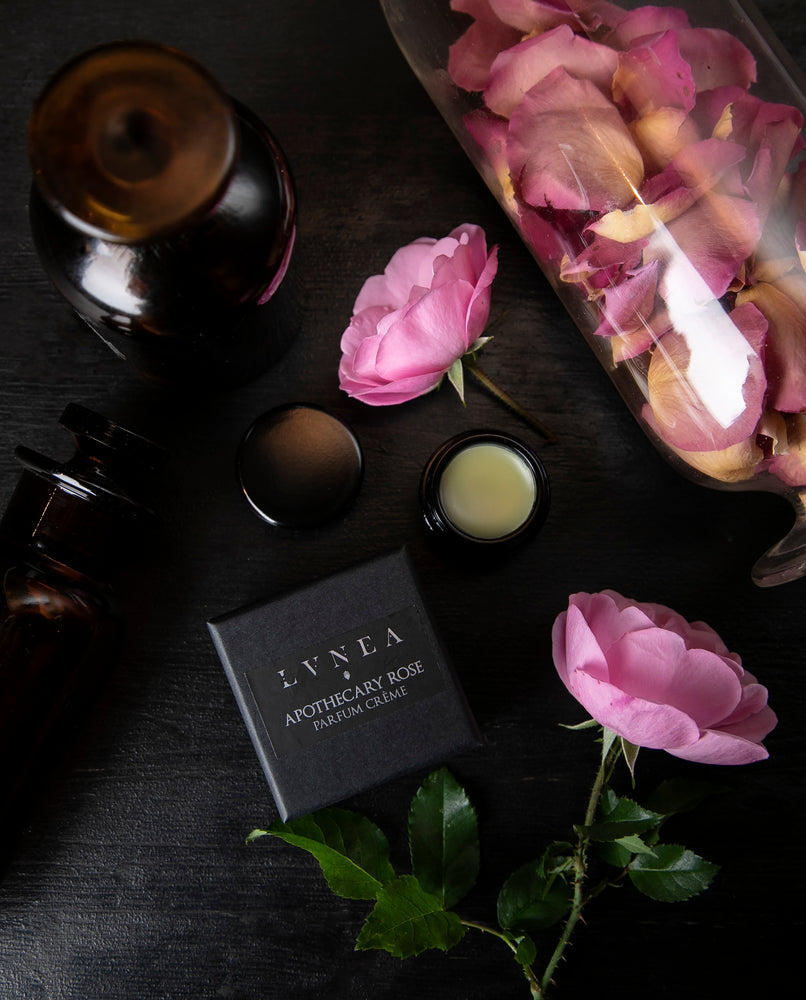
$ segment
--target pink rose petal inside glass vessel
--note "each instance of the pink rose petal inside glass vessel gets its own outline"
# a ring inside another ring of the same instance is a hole
[[[802,135],[806,98],[787,57],[754,9],[742,0],[691,0],[673,6],[570,0],[380,0],[390,26],[407,59],[542,268],[638,420],[661,453],[688,478],[715,488],[768,490],[788,497],[797,511],[793,530],[755,564],[752,579],[765,587],[806,575],[806,147]]]

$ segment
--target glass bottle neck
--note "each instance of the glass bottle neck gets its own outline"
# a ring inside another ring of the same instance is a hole
[[[58,563],[65,572],[102,580],[155,529],[158,517],[142,501],[142,495],[166,456],[159,446],[115,422],[73,402],[64,411],[59,423],[74,434],[75,452],[67,462],[55,461],[21,445],[14,452],[24,469],[0,523],[0,544],[17,553],[26,552],[25,558]]]

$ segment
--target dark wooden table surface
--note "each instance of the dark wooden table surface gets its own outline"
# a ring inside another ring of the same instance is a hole
[[[729,783],[732,794],[675,823],[680,840],[723,867],[713,889],[686,904],[663,905],[624,889],[594,902],[558,975],[559,996],[786,997],[801,967],[806,696],[806,581],[762,591],[750,583],[750,565],[792,520],[784,502],[765,494],[711,492],[681,479],[653,450],[401,57],[373,0],[213,2],[10,0],[3,7],[0,136],[0,501],[5,505],[19,472],[12,451],[19,443],[62,457],[69,441],[56,422],[70,400],[99,410],[162,442],[172,455],[156,501],[166,525],[163,543],[143,575],[128,646],[90,719],[38,804],[0,889],[0,999],[5,1000],[275,1000],[333,997],[516,998],[527,987],[501,944],[471,933],[455,950],[401,962],[383,953],[352,951],[367,906],[331,896],[309,856],[274,840],[246,846],[248,832],[277,814],[204,623],[209,617],[315,579],[403,543],[409,545],[433,612],[486,740],[484,747],[449,762],[480,811],[483,865],[479,883],[463,906],[467,917],[493,919],[496,893],[505,876],[580,821],[598,754],[592,738],[560,729],[585,717],[558,680],[550,657],[550,627],[573,591],[611,588],[709,622],[767,686],[781,723],[767,741],[771,760],[748,768],[707,769],[647,750],[638,761],[639,791],[670,775],[706,777]],[[148,388],[82,327],[54,293],[34,254],[27,225],[26,122],[34,96],[57,65],[96,42],[141,36],[174,44],[195,56],[274,130],[291,160],[300,199],[297,341],[277,367],[242,390],[182,403]],[[501,250],[492,314],[507,313],[484,358],[487,371],[551,426],[560,440],[551,448],[472,384],[465,409],[447,390],[398,407],[374,409],[350,400],[338,389],[339,339],[359,287],[401,244],[421,235],[440,236],[464,221],[479,223]],[[544,457],[553,483],[553,508],[541,536],[502,566],[486,572],[461,570],[432,551],[420,521],[416,492],[420,469],[446,437],[477,425],[524,435]],[[299,399],[326,406],[352,423],[366,454],[366,479],[348,515],[321,529],[280,535],[253,516],[235,485],[234,449],[252,419],[276,404]],[[424,774],[415,773],[350,800],[386,830],[399,866],[405,866],[404,814]],[[806,20],[800,0],[761,0],[760,6],[799,64],[806,67]]]

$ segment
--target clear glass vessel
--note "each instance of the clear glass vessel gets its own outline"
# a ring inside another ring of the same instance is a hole
[[[380,0],[390,28],[412,68],[509,217],[654,446],[682,473],[702,485],[728,490],[766,490],[787,497],[797,513],[790,533],[757,561],[752,576],[759,586],[771,586],[806,575],[806,176],[803,133],[806,93],[799,73],[754,6],[744,0],[684,0],[673,5],[595,0]]]
[[[64,298],[109,347],[148,378],[174,386],[225,388],[255,378],[277,359],[291,339],[286,276],[295,236],[295,195],[288,162],[273,136],[255,115],[225,94],[206,69],[182,52],[151,42],[117,42],[94,49],[68,63],[48,83],[35,104],[29,126],[29,150],[34,177],[29,210],[34,241],[43,266]]]

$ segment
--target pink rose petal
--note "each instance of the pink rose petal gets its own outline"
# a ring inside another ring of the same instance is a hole
[[[376,357],[376,370],[379,377],[388,381],[403,379],[427,372],[442,373],[467,350],[466,320],[474,287],[466,282],[457,282],[449,286],[439,287],[398,313],[396,321],[384,333],[378,347]]]
[[[768,404],[779,411],[796,413],[806,410],[806,315],[792,299],[773,284],[760,282],[755,285],[742,290],[737,297],[739,304],[751,303],[763,314],[769,325],[766,341],[765,366],[768,383]]]
[[[606,36],[607,43],[618,49],[627,49],[638,41],[647,37],[671,30],[686,28],[690,26],[688,17],[684,11],[678,8],[647,5],[628,12],[620,18],[614,28]]]
[[[484,95],[485,104],[492,111],[505,117],[510,117],[527,92],[560,66],[573,78],[588,80],[600,90],[609,94],[611,81],[618,62],[618,54],[612,49],[575,34],[566,24],[530,38],[501,53],[493,63]]]
[[[696,27],[677,31],[680,53],[692,68],[697,93],[727,86],[735,86],[747,90],[756,81],[756,64],[752,53],[733,35],[721,29]]]
[[[497,268],[497,248],[487,249],[485,233],[476,225],[461,225],[443,239],[421,238],[395,252],[382,274],[366,279],[355,302],[352,319],[341,337],[340,386],[346,393],[371,405],[390,405],[411,399],[435,388],[456,360],[462,357],[482,334],[489,316],[491,287]]]
[[[665,749],[669,746],[684,746],[697,740],[700,732],[695,722],[684,713],[668,705],[655,703],[625,694],[615,685],[600,681],[583,671],[576,671],[573,675],[571,692],[596,720],[634,744],[652,749]]]
[[[643,163],[639,152],[615,107],[588,80],[577,80],[559,67],[530,90],[511,117],[509,129],[508,151],[511,174],[528,204],[578,211],[608,211],[632,202],[643,178]]]
[[[694,108],[696,91],[691,66],[681,55],[678,46],[678,33],[673,31],[668,31],[620,54],[618,66],[613,79],[613,96],[616,102],[630,108],[638,117],[662,108],[680,108],[687,112]]]
[[[724,327],[720,353],[709,353],[709,340],[698,340],[693,326],[689,337],[673,329],[663,339],[661,348],[653,352],[648,375],[649,404],[644,411],[644,417],[661,438],[673,446],[688,451],[720,451],[747,438],[760,419],[766,383],[760,355],[767,323],[755,307],[740,306],[730,314],[730,323]],[[699,352],[704,349],[709,358],[692,365],[692,346]],[[717,317],[713,316],[714,329],[709,332],[712,340],[716,339]],[[707,322],[708,313],[704,311],[701,322]]]
[[[600,302],[602,320],[595,332],[599,337],[626,336],[641,330],[647,330],[651,338],[650,319],[654,311],[657,286],[657,261],[652,261],[647,265],[626,276],[616,284],[604,289],[603,298]]]
[[[579,593],[571,595],[567,609],[556,618],[552,631],[554,661],[559,675],[568,690],[596,721],[638,746],[660,749],[687,760],[733,765],[766,759],[768,753],[760,741],[776,726],[777,718],[767,704],[767,692],[750,673],[743,671],[738,655],[729,652],[719,635],[703,622],[690,623],[667,606],[633,602],[611,590],[596,594]]]
[[[669,287],[669,263],[686,260],[692,274],[702,278],[716,299],[724,295],[742,264],[758,245],[761,230],[756,206],[746,199],[710,192],[698,200],[687,210],[670,221],[667,226],[668,239],[659,242],[645,253],[645,262],[659,257],[666,266],[665,275],[661,280],[664,297]]]
[[[665,629],[655,628],[629,634],[608,650],[609,677],[612,683],[628,694],[643,700],[667,704],[685,713],[703,729],[728,717],[738,705],[741,695],[741,684],[735,673],[716,654],[703,650],[688,650],[682,637]]]
[[[488,81],[492,64],[499,53],[515,45],[521,39],[521,32],[492,17],[476,20],[449,48],[447,69],[452,80],[460,87],[471,92],[483,90]]]
[[[549,29],[561,24],[570,24],[582,28],[582,23],[578,15],[562,0],[489,0],[490,5],[495,14],[505,23],[515,27],[525,34]]]

